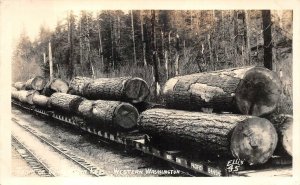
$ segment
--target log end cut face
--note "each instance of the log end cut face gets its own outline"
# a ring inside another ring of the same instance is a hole
[[[138,103],[144,101],[148,96],[150,92],[148,84],[142,79],[140,78],[132,78],[128,80],[127,80],[125,84],[124,85],[124,91],[126,99],[130,100],[133,103]]]
[[[238,124],[233,131],[231,139],[231,150],[234,157],[247,161],[249,164],[253,165],[258,164],[262,164],[268,161],[268,160],[273,154],[277,144],[278,138],[276,131],[273,125],[267,119],[254,117],[253,118],[249,118]]]
[[[51,87],[49,87],[55,91],[55,92],[66,93],[68,92],[69,88],[69,86],[67,82],[63,80],[57,78],[56,80],[55,78],[51,84]]]
[[[118,125],[120,127],[124,129],[129,129],[134,128],[137,124],[138,114],[139,116],[137,109],[133,106],[127,103],[121,103],[115,108],[113,121],[114,125]]]
[[[239,84],[236,91],[236,103],[239,110],[243,114],[259,116],[268,114],[274,111],[276,107],[280,97],[281,91],[281,83],[279,78],[276,73],[265,68],[261,67],[254,67],[245,73],[243,80]]]
[[[46,80],[42,77],[38,76],[34,78],[31,84],[34,90],[39,90],[39,91],[44,89],[44,88],[46,84]]]
[[[291,116],[286,116],[286,119],[284,120],[284,124],[282,124],[277,132],[279,134],[282,141],[282,145],[286,152],[291,156],[293,156],[292,153],[293,150],[292,149],[293,130],[293,117]]]

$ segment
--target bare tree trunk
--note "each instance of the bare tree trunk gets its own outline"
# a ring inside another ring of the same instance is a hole
[[[213,67],[213,70],[215,70],[215,66],[214,63],[212,50],[211,41],[211,36],[209,33],[207,38],[208,40],[209,51],[210,57],[210,65],[214,66]]]
[[[99,19],[98,31],[99,35],[99,55],[101,58],[101,63],[102,67],[104,67],[104,63],[103,52],[102,40],[101,31],[101,24]],[[99,15],[98,16],[99,18]]]
[[[146,55],[146,45],[144,35],[144,29],[143,14],[143,10],[141,10],[140,12],[141,16],[140,14],[141,26],[141,32],[142,38],[143,52],[143,60],[145,68],[147,66]]]
[[[43,61],[45,65],[46,63],[46,55],[47,54],[43,53]]]
[[[132,32],[132,36],[133,48],[134,62],[135,66],[137,64],[136,55],[135,40],[134,28],[133,13],[131,9],[130,13],[131,11],[131,20]]]
[[[233,13],[232,17],[233,15],[233,39],[234,37],[233,41],[234,49],[235,58],[237,59],[237,52],[238,46],[237,47],[238,33],[238,25],[237,18],[237,14],[235,10],[233,10],[232,15]],[[237,60],[235,62],[235,67],[237,64]]]
[[[117,38],[117,42],[118,54],[121,55],[120,40],[121,42],[121,33],[120,29],[121,31],[121,26],[120,17],[121,16],[117,15],[118,30]]]
[[[49,41],[49,64],[50,72],[49,77],[51,81],[53,78],[53,65],[52,56],[51,45],[51,41]]]
[[[58,62],[56,65],[57,71],[57,77],[60,77],[60,70]]]
[[[250,18],[248,10],[245,10],[245,20],[246,30],[245,32],[246,36],[245,34],[246,38],[247,50],[246,54],[247,52],[248,61],[247,65],[250,65],[251,63],[251,52],[250,37],[251,33],[250,22]]]
[[[262,16],[263,28],[264,48],[264,66],[269,69],[272,70],[272,43],[271,26],[271,14],[270,10],[262,10]]]
[[[114,15],[110,14],[110,28],[111,34],[110,32],[111,42],[111,53],[112,67],[114,72],[115,67],[115,63],[114,50],[114,42],[113,33],[113,29],[112,16]]]
[[[87,59],[90,66],[91,74],[92,78],[95,78],[95,73],[93,64],[91,59],[90,44],[90,32],[89,34],[90,30],[89,28],[90,24],[88,16],[86,20],[85,35],[85,45],[87,46],[86,50],[87,48]]]
[[[175,59],[175,74],[176,76],[179,75],[179,36],[177,32],[176,37],[176,45],[175,50],[176,48]]]
[[[82,22],[80,17],[79,26],[79,38],[80,52],[80,60],[81,70],[81,74],[83,74],[82,68],[83,69],[84,69],[83,66],[83,51],[82,36]]]
[[[168,52],[170,57],[167,58],[168,62],[170,58],[170,62],[171,60],[171,31],[169,31],[168,36]],[[172,65],[171,68],[172,70]],[[172,64],[171,62],[170,64]]]
[[[158,97],[158,90],[157,92],[159,85],[159,75],[158,70],[157,57],[157,53],[155,33],[155,10],[151,10],[151,21],[152,29],[151,33],[152,43],[151,41],[152,49],[152,54],[153,64],[154,72],[155,94],[155,99],[159,98]]]
[[[168,52],[165,48],[164,36],[164,32],[165,31],[161,30],[161,35],[162,47],[162,51],[165,63],[166,75],[166,79],[168,79]]]
[[[68,14],[68,28],[69,26],[68,35],[69,51],[69,57],[68,72],[67,76],[71,79],[73,76],[74,72],[73,55],[73,27],[74,27],[73,23],[71,19],[73,15],[72,13],[72,16],[70,11]]]

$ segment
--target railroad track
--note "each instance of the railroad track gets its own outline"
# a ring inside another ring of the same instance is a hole
[[[53,172],[48,168],[47,167],[42,161],[38,159],[38,157],[33,154],[27,147],[18,140],[15,136],[11,135],[12,141],[12,145],[21,156],[29,165],[34,171],[36,174],[42,177],[53,177],[55,176]]]
[[[12,121],[28,132],[30,133],[42,142],[47,145],[51,147],[56,151],[79,166],[83,169],[85,170],[91,175],[96,177],[105,176],[105,174],[103,170],[99,169],[83,159],[75,155],[62,146],[59,145],[50,141],[44,137],[38,134],[37,132],[26,125],[20,124],[17,119],[13,118],[12,117]],[[29,149],[26,149],[27,152],[28,150],[33,157],[37,159],[32,152],[29,151]],[[26,147],[19,142],[17,143],[20,143],[24,148]],[[14,140],[18,141],[14,138],[16,137],[12,136]],[[38,160],[41,164],[43,164],[42,162]],[[43,166],[46,168],[46,167],[44,164]],[[33,168],[34,170],[36,169],[34,168]],[[52,173],[51,173],[52,175],[54,174]]]

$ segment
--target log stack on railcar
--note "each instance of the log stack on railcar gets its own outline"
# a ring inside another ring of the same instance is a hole
[[[163,90],[163,94],[166,105],[166,109],[153,109],[142,112],[139,118],[138,127],[144,132],[151,136],[153,141],[177,145],[179,149],[190,151],[198,151],[202,154],[225,156],[244,160],[253,165],[262,164],[266,163],[275,151],[290,150],[291,140],[286,135],[290,134],[291,122],[290,118],[287,124],[277,124],[275,120],[270,118],[267,119],[259,117],[265,117],[273,113],[279,101],[281,93],[281,83],[276,73],[262,67],[250,67],[234,68],[217,71],[201,73],[175,77],[168,80],[165,85]],[[208,114],[200,112],[207,109],[213,110],[214,113]],[[286,149],[277,149],[284,145]],[[279,138],[279,143],[285,143],[277,145]]]
[[[250,66],[181,76],[177,76],[168,80],[165,85],[163,91],[164,105],[146,101],[149,94],[149,87],[143,79],[134,77],[99,78],[95,79],[79,76],[72,79],[69,84],[63,80],[55,79],[47,83],[42,90],[38,89],[27,91],[23,89],[34,80],[28,80],[25,84],[19,81],[13,85],[12,98],[22,102],[70,115],[77,116],[87,121],[92,127],[113,129],[127,131],[135,129],[149,136],[151,145],[164,143],[176,149],[194,153],[200,156],[213,156],[219,159],[230,159],[235,158],[243,160],[252,165],[258,165],[266,163],[273,155],[287,156],[292,157],[292,127],[293,119],[291,115],[275,115],[274,111],[278,104],[281,92],[281,83],[276,73],[262,67]],[[204,113],[205,109],[210,109],[214,113]],[[42,91],[42,95],[37,92]]]

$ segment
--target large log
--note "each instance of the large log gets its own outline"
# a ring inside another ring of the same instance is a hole
[[[64,112],[65,113],[76,113],[78,109],[79,104],[84,100],[86,99],[84,98],[76,95],[72,95],[63,93],[53,93],[50,97],[50,106],[55,110],[59,110]]]
[[[27,103],[33,105],[33,103],[32,99],[34,95],[39,94],[39,92],[35,90],[28,91],[24,90],[19,90],[21,91],[15,91],[17,92],[16,95],[13,96],[17,96],[17,98],[20,102]]]
[[[102,124],[98,126],[105,126],[119,128],[128,130],[133,128],[136,127],[137,123],[138,113],[137,109],[128,103],[126,103],[118,101],[112,101],[100,100],[94,101],[90,100],[86,100],[81,102],[78,108],[78,115],[79,115],[92,121],[100,124]]]
[[[200,73],[183,76],[179,76],[172,78],[166,82],[163,90],[163,94],[167,105],[169,108],[173,108],[185,110],[201,110],[201,108],[213,108],[214,111],[219,112],[225,111],[226,112],[240,113],[248,115],[254,115],[259,116],[268,114],[274,111],[279,100],[281,89],[281,83],[276,73],[262,67],[243,67],[210,72]]]
[[[18,100],[19,91],[11,91],[11,97],[16,100]]]
[[[275,154],[283,156],[293,156],[292,151],[293,130],[293,116],[291,115],[283,114],[277,115],[273,114],[267,117],[274,126],[277,132],[278,136],[278,143],[275,152]]]
[[[37,94],[34,94],[32,98],[32,100],[33,104],[44,108],[50,108],[50,100],[49,100],[50,98],[46,96]]]
[[[75,77],[71,80],[69,85],[70,87],[69,94],[79,95],[83,96],[83,90],[86,86],[89,83],[93,81],[93,79],[91,78],[78,76],[76,77]]]
[[[43,90],[43,93],[42,94],[46,96],[50,96],[54,93],[58,92],[59,93],[67,93],[69,89],[69,86],[67,82],[61,79],[57,78],[54,79],[49,81],[45,86]]]
[[[105,100],[109,100],[124,101],[128,102],[135,103],[141,102],[145,100],[149,94],[149,88],[147,84],[144,80],[140,78],[124,77],[120,77],[118,78],[101,78],[93,80],[85,84],[87,82],[80,80],[76,80],[72,81],[72,87],[72,93],[86,97],[87,99],[96,100],[100,99]]]
[[[14,82],[14,87],[18,90],[25,90],[25,83],[21,82],[16,82],[15,84]]]
[[[253,116],[226,114],[210,114],[198,112],[192,112],[179,110],[165,109],[149,109],[140,114],[138,124],[139,129],[161,142],[166,141],[169,145],[173,145],[180,149],[180,148],[187,149],[194,152],[199,151],[203,156],[203,153],[207,153],[211,156],[218,155],[221,157],[235,157],[246,161],[250,164],[261,164],[266,162],[272,155],[275,149],[277,142],[277,134],[275,129],[271,123],[266,119]]]
[[[30,79],[26,81],[25,85],[25,89],[28,90],[39,90],[37,91],[43,90],[46,84],[46,82],[44,78],[40,76],[36,76],[36,77]]]

